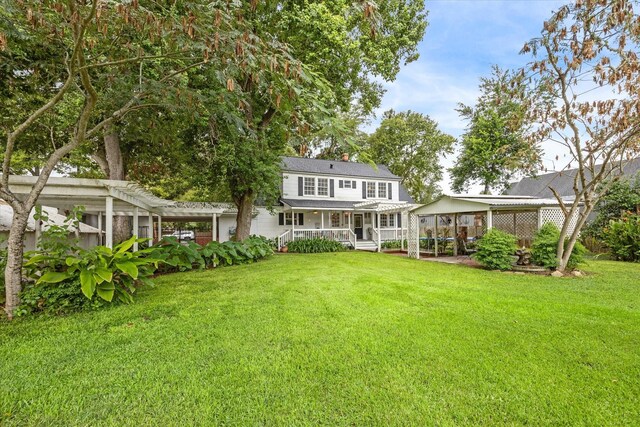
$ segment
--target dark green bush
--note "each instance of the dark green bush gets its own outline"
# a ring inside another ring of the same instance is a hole
[[[557,247],[560,237],[560,231],[556,225],[552,223],[545,223],[537,232],[534,237],[531,248],[532,260],[535,264],[548,268],[555,269],[557,265],[556,255]],[[586,250],[580,242],[576,242],[567,264],[567,268],[574,269],[579,263],[583,262]],[[567,241],[565,240],[565,248]]]
[[[472,256],[481,264],[490,269],[507,270],[511,269],[514,258],[514,254],[516,249],[516,237],[512,235],[496,229],[490,229],[477,243],[477,252]]]
[[[604,230],[604,238],[605,242],[615,259],[625,261],[637,262],[640,261],[640,215],[624,215],[621,219],[614,221],[610,221],[609,225]]]
[[[58,250],[47,252],[43,250],[27,252],[24,266],[26,285],[21,295],[21,303],[17,314],[25,314],[43,311],[57,314],[85,308],[102,306],[106,302],[112,302],[115,297],[119,302],[129,303],[133,301],[133,294],[138,284],[151,285],[150,277],[154,274],[159,260],[148,257],[149,250],[134,252],[129,251],[137,239],[133,237],[111,249],[100,245],[87,251],[72,244],[66,253],[59,250],[68,243],[59,242],[55,246]],[[46,238],[42,241],[45,247],[52,242],[45,243]]]
[[[206,263],[200,252],[202,246],[192,241],[179,242],[176,237],[168,236],[163,238],[157,243],[150,248],[149,256],[153,258],[161,260],[158,269],[159,273],[168,273],[182,271],[188,271],[194,269],[205,269]]]
[[[335,252],[346,251],[346,247],[340,242],[332,240],[320,238],[314,238],[312,239],[304,239],[292,241],[288,245],[288,252],[297,253],[312,253]]]

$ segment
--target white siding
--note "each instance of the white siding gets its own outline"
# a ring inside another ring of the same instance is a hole
[[[362,201],[362,189],[363,181],[375,182],[377,187],[379,182],[392,183],[392,199],[384,198],[379,200],[395,201],[399,201],[399,182],[394,180],[357,177],[347,177],[320,175],[286,173],[283,174],[282,197],[290,199],[325,200],[354,201]],[[298,177],[315,177],[317,181],[318,177],[333,179],[334,185],[335,197],[319,196],[299,196],[298,187]],[[339,180],[347,181],[345,180],[356,181],[356,188],[339,188]]]

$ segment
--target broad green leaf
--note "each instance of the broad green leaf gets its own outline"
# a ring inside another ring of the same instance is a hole
[[[113,298],[115,290],[115,287],[113,283],[108,282],[104,282],[97,285],[96,291],[99,297],[107,301],[111,302]]]
[[[132,236],[131,238],[123,242],[116,246],[116,252],[119,253],[123,253],[129,250],[133,245],[136,241],[136,236]]]
[[[96,288],[96,282],[91,271],[87,270],[82,270],[80,273],[81,290],[86,297],[90,299],[92,298]]]
[[[45,272],[40,278],[37,282],[37,284],[44,283],[58,283],[65,280],[69,278],[71,276],[66,272]]]
[[[94,274],[98,275],[103,281],[110,282],[112,281],[112,271],[106,268],[101,267],[95,269]]]
[[[73,257],[67,257],[65,261],[65,262],[67,266],[71,266],[79,263],[80,261],[80,259]]]
[[[138,269],[137,267],[134,263],[127,261],[126,262],[116,263],[116,267],[133,278],[133,279],[137,279],[138,275]]]

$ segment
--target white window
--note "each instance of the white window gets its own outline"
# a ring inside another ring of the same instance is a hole
[[[328,189],[329,191],[328,183],[328,179],[326,178],[318,178],[317,188],[317,192],[318,196],[328,196]]]
[[[386,198],[387,196],[387,183],[383,182],[379,182],[378,185],[378,198]]]
[[[380,217],[380,227],[387,227],[388,225],[387,219],[387,215],[385,214],[381,214]]]
[[[376,183],[374,182],[367,182],[367,198],[375,198],[376,196]]]
[[[344,181],[344,188],[348,188],[348,189],[352,188],[352,184],[351,186],[352,181],[351,180],[348,180]]]
[[[338,213],[331,213],[331,227],[337,228],[340,227],[340,214]]]
[[[285,225],[289,225],[288,226],[292,225],[292,214],[291,212],[287,212],[286,214],[285,212]],[[300,213],[296,213],[294,217],[295,219],[295,225],[299,225],[299,221],[300,217],[302,214]]]
[[[394,228],[395,226],[395,220],[396,214],[389,214],[389,216],[388,223],[389,227]]]
[[[315,178],[304,177],[304,195],[315,195]]]

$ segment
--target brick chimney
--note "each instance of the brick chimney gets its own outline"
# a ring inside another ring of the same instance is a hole
[[[347,153],[343,153],[342,156],[341,160],[344,162],[348,162],[349,160],[349,154]]]

